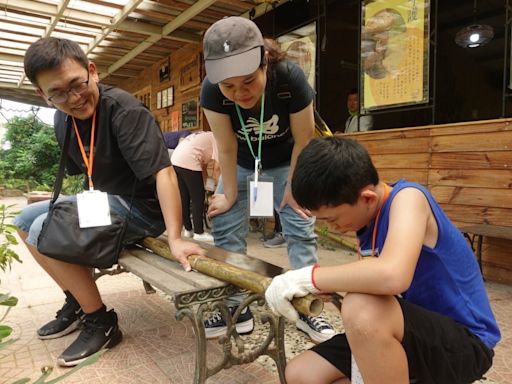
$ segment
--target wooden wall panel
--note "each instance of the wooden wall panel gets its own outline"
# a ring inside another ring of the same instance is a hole
[[[428,153],[423,153],[400,154],[398,157],[396,154],[372,154],[372,160],[376,168],[380,169],[389,168],[422,168],[427,169],[429,164],[430,157]]]
[[[421,184],[427,187],[428,181],[428,169],[378,169],[380,179],[387,183],[393,183],[403,178],[409,181],[413,181]]]
[[[454,204],[448,203],[449,204],[440,203],[441,207],[451,220],[467,224],[479,224],[483,223],[500,226],[508,226],[512,227],[512,209],[504,208],[485,207],[479,206]]]
[[[432,137],[432,151],[435,152],[479,151],[483,152],[492,151],[509,151],[512,147],[512,131],[507,131],[503,132],[470,133],[450,135],[444,136],[436,136]]]
[[[368,150],[370,154],[391,154],[414,153],[430,153],[430,138],[426,137],[422,137],[418,138],[414,137],[412,138],[398,138],[386,140],[373,140],[369,141],[360,140],[361,144]],[[359,141],[359,138],[354,138]]]
[[[431,158],[431,168],[456,169],[511,169],[512,161],[512,151],[508,150],[509,151],[491,152],[456,152],[432,153]]]
[[[445,186],[433,186],[429,185],[429,189],[438,202],[445,203],[490,207],[508,208],[512,208],[512,193],[504,193],[505,191],[501,189],[474,188]]]
[[[462,169],[431,169],[429,172],[429,185],[450,186],[458,186],[488,188],[498,189],[503,188],[509,189],[512,185],[512,170],[484,170]]]

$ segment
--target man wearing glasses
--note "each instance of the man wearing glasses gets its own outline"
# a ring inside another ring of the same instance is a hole
[[[188,255],[204,253],[198,246],[181,240],[181,202],[175,174],[170,165],[169,156],[160,131],[151,113],[137,100],[125,91],[100,84],[95,64],[89,61],[77,43],[68,40],[55,38],[43,38],[32,44],[27,51],[24,62],[26,75],[35,86],[39,95],[50,105],[57,109],[54,125],[57,139],[62,148],[66,130],[71,132],[66,168],[69,175],[87,174],[86,183],[90,190],[98,190],[107,193],[110,211],[126,218],[129,214],[132,190],[136,184],[130,219],[125,234],[125,242],[133,242],[147,236],[159,236],[166,228],[172,253],[184,261]],[[37,330],[39,338],[48,339],[60,337],[74,331],[81,325],[81,332],[77,339],[58,357],[58,364],[66,366],[74,366],[102,348],[111,348],[121,341],[122,336],[114,310],[107,311],[88,268],[50,258],[37,251],[37,240],[49,207],[48,201],[28,205],[14,220],[22,237],[36,260],[60,287],[66,296],[64,305],[57,313],[56,318]],[[76,199],[76,196],[60,197],[57,202],[67,199]]]

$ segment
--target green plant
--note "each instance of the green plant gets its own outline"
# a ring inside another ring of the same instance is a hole
[[[56,141],[54,131],[52,127],[41,122],[33,116],[27,117],[12,117],[6,125],[6,131],[4,140],[11,145],[0,148],[0,183],[8,188],[14,188],[28,191],[38,185],[53,185],[57,169],[59,156],[59,148]]]
[[[22,262],[16,252],[15,253],[11,248],[19,243],[14,235],[17,230],[16,226],[8,223],[7,221],[13,218],[17,212],[12,212],[13,205],[0,204],[0,269],[5,272],[9,268],[14,260],[21,263]]]

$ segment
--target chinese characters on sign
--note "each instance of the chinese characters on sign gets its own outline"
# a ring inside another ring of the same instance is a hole
[[[385,0],[371,1],[365,0],[362,5],[363,19],[361,35],[361,63],[362,89],[361,107],[363,112],[388,107],[424,103],[428,102],[429,24],[429,0]]]

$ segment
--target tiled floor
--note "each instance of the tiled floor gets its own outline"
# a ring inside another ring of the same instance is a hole
[[[162,294],[146,295],[139,279],[129,274],[99,278],[98,283],[107,307],[115,307],[125,337],[121,344],[104,355],[98,362],[75,373],[63,382],[67,383],[173,383],[191,383],[194,375],[194,341],[192,328],[188,320],[178,321],[174,318],[175,309]],[[63,302],[63,294],[35,263],[24,246],[20,244],[16,249],[23,259],[23,264],[15,264],[10,272],[0,275],[1,287],[19,298],[19,302],[3,321],[14,328],[15,343],[4,349],[0,349],[0,383],[11,383],[23,377],[34,379],[40,376],[40,368],[46,365],[53,365],[55,359],[65,347],[75,339],[76,333],[59,339],[42,341],[35,336],[36,328],[50,319]],[[503,334],[503,339],[496,349],[494,365],[487,375],[487,383],[512,384],[512,287],[487,282],[490,297]],[[256,362],[223,370],[206,382],[210,383],[235,384],[252,383],[273,384],[279,382],[275,367],[268,357],[260,357]],[[262,248],[257,233],[252,233],[248,253],[280,265],[286,265],[286,248],[270,249]],[[286,325],[286,354],[288,358],[310,346],[308,339],[291,324]],[[322,246],[319,253],[321,264],[327,265],[353,260],[355,256],[349,253]],[[208,344],[208,358],[211,366],[222,353],[221,347],[214,341]],[[325,313],[337,329],[341,329],[341,323],[333,306],[327,305]],[[249,348],[260,333],[255,332],[246,338]],[[56,367],[51,379],[70,370]],[[4,200],[0,203],[24,203],[19,199]]]

